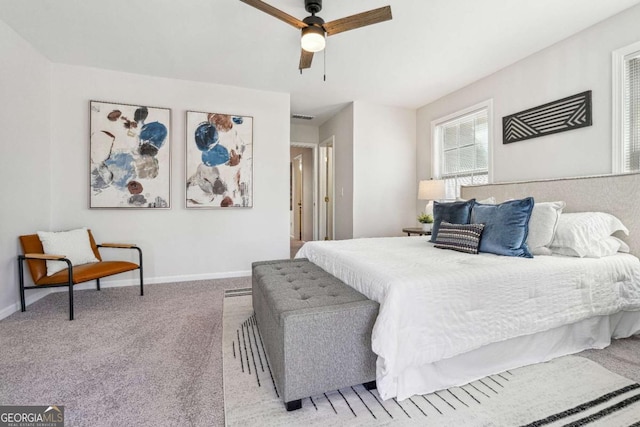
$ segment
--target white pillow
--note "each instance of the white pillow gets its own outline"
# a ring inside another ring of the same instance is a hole
[[[614,255],[619,252],[624,252],[628,253],[629,249],[628,245],[621,240],[613,236],[610,236],[597,242],[592,243],[584,256],[580,256],[574,249],[566,247],[553,248],[553,253],[561,255],[577,257],[600,258]]]
[[[620,247],[618,250],[618,252],[626,253],[630,253],[630,248],[627,243],[616,237],[612,236],[611,237],[611,238],[616,240],[620,243]]]
[[[95,256],[91,246],[87,227],[63,232],[37,232],[42,244],[45,254],[58,255],[64,255],[74,266],[99,261]],[[67,268],[66,262],[62,261],[53,261],[47,260],[47,277]]]
[[[528,234],[526,242],[530,250],[533,255],[549,255],[551,251],[547,248],[552,244],[562,209],[566,206],[564,201],[557,201],[555,202],[547,202],[535,203],[531,215],[528,226]]]
[[[530,252],[535,256],[539,256],[543,255],[544,256],[548,256],[553,255],[552,249],[548,247],[544,246],[539,247],[535,248],[532,251],[530,248]]]
[[[623,225],[619,219],[612,215],[601,212],[587,212],[583,213],[565,213],[560,216],[556,233],[551,248],[554,253],[558,253],[558,248],[563,248],[572,250],[577,256],[582,257],[599,253],[602,248],[601,241],[610,236],[617,231],[622,231],[628,235],[628,229]]]

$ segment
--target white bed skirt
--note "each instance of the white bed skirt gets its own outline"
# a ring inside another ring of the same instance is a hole
[[[624,338],[640,333],[640,311],[634,312],[622,312],[607,316],[599,316],[531,335],[519,337],[500,342],[493,343],[461,355],[418,367],[406,369],[397,379],[396,383],[388,385],[395,389],[397,398],[402,400],[417,394],[425,394],[455,386],[460,386],[487,376],[528,365],[547,361],[554,358],[590,349],[602,349],[611,344],[611,338]]]

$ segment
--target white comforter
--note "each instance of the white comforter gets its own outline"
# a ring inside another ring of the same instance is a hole
[[[306,258],[380,304],[379,315],[373,329],[372,340],[373,351],[378,355],[377,371],[378,391],[384,399],[395,396],[395,380],[405,369],[430,363],[470,351],[491,343],[547,330],[598,315],[606,315],[625,310],[640,310],[640,261],[634,256],[624,254],[598,259],[584,259],[556,256],[541,256],[530,259],[499,256],[488,254],[470,255],[436,248],[424,237],[398,237],[312,242],[306,243],[296,256]]]

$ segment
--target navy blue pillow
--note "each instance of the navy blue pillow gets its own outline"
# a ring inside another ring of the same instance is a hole
[[[464,202],[457,202],[443,203],[435,201],[433,210],[434,214],[434,221],[432,229],[432,235],[430,241],[435,243],[441,222],[445,221],[452,224],[470,224],[471,211],[475,203],[475,199],[471,199]]]
[[[497,205],[474,204],[471,215],[471,222],[485,224],[480,243],[479,251],[501,255],[510,256],[532,258],[526,243],[528,232],[528,224],[534,204],[532,196],[524,199],[508,201]]]

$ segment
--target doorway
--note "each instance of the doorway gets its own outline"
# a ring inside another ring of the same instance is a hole
[[[304,194],[304,185],[305,187],[303,169],[303,155],[300,154],[295,156],[292,162],[292,233],[292,237],[297,240],[304,241],[303,235],[304,225],[304,214],[303,210]]]
[[[318,235],[320,240],[335,240],[335,234],[334,220],[335,212],[335,195],[334,164],[335,160],[334,155],[334,135],[320,143],[319,148],[319,156],[320,164],[318,169],[319,193],[319,201],[318,199],[319,208]]]
[[[291,255],[292,258],[305,241],[317,240],[317,160],[318,145],[310,143],[300,143],[292,142],[290,148],[290,225]]]

